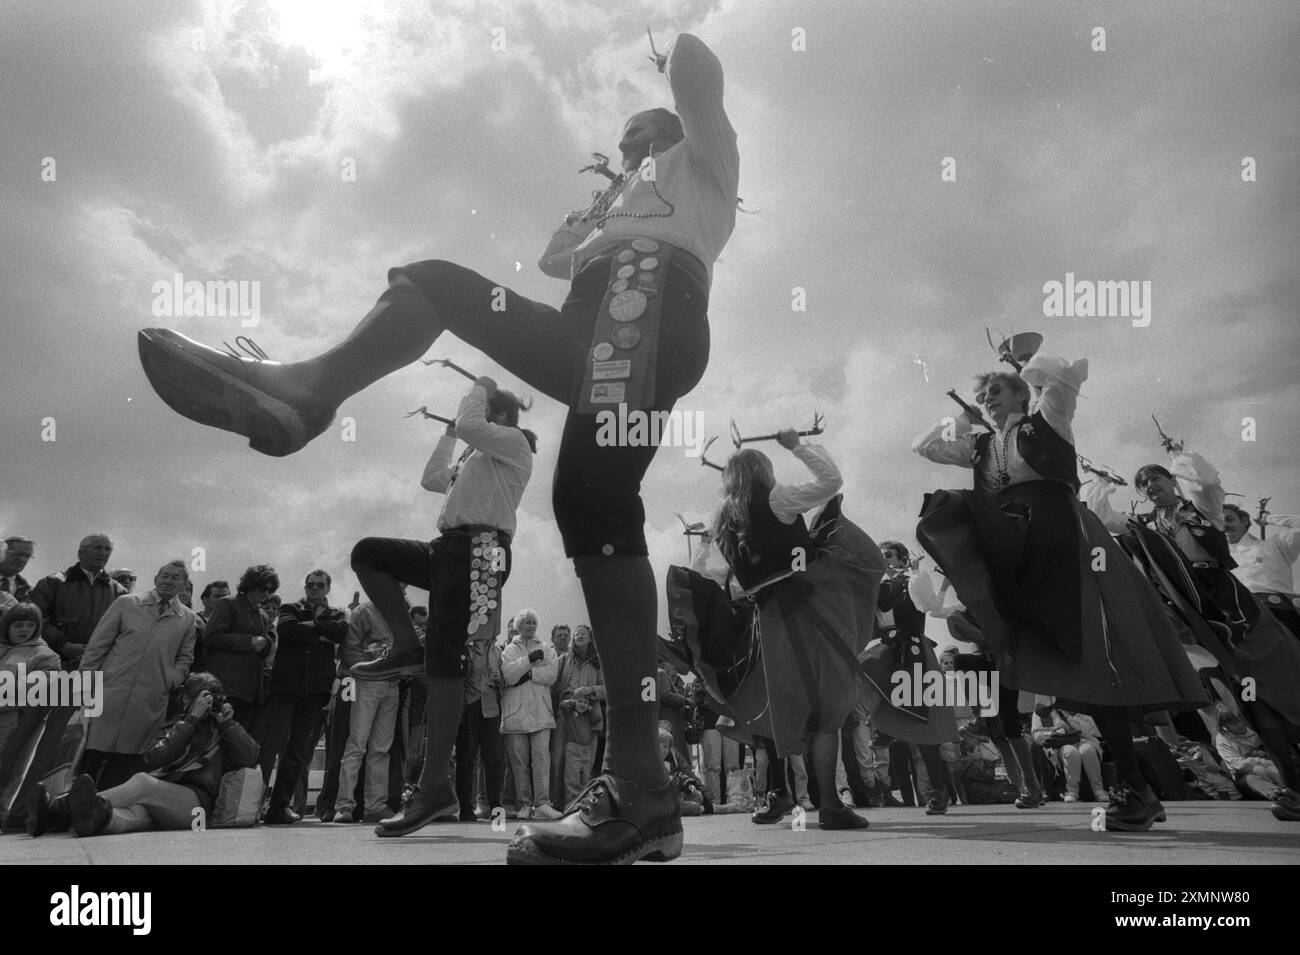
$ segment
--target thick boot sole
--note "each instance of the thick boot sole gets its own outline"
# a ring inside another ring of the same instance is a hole
[[[392,679],[404,676],[416,676],[425,673],[425,665],[422,658],[418,661],[388,665],[381,667],[364,664],[357,664],[348,671],[355,679],[365,681],[376,681]]]
[[[683,832],[677,831],[645,842],[613,858],[585,863],[578,863],[551,856],[541,851],[530,841],[518,846],[509,846],[507,853],[507,865],[542,865],[561,866],[584,865],[630,865],[642,860],[654,862],[669,862],[681,856],[683,845]]]
[[[414,816],[405,816],[399,820],[394,817],[376,826],[374,830],[375,835],[382,838],[394,838],[409,835],[437,822],[457,822],[458,804],[454,802],[447,806]]]
[[[1118,820],[1110,816],[1106,816],[1106,831],[1139,832],[1150,830],[1156,821],[1155,815],[1149,815],[1144,819],[1139,821],[1125,820]]]
[[[250,383],[188,352],[165,339],[154,339],[147,330],[138,333],[138,349],[143,369],[151,385],[162,400],[177,413],[201,424],[235,433],[248,439],[250,447],[269,456],[286,456],[299,450],[325,428],[311,431],[299,411],[290,405],[260,390]]]
[[[69,803],[72,819],[72,827],[78,837],[93,837],[102,827],[99,820],[95,818],[99,809],[99,798],[93,786],[80,783],[83,777],[76,777],[69,793]]]

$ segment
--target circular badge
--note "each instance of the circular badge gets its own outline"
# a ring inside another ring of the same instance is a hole
[[[489,598],[495,598],[497,595],[497,591],[493,588],[489,588],[488,592]]]
[[[494,599],[489,599],[487,605],[491,609],[495,609],[497,606],[497,601]]]
[[[615,295],[628,289],[629,283],[627,279],[619,279],[610,284],[610,289]]]
[[[659,243],[650,239],[638,238],[631,241],[632,248],[639,252],[646,253],[650,253],[656,251],[659,247]]]
[[[634,274],[636,270],[634,266],[629,264],[619,268],[616,274],[619,279],[628,279]]]
[[[610,301],[609,308],[610,315],[617,321],[622,322],[634,321],[644,313],[648,303],[645,294],[635,290],[627,290],[617,295]]]
[[[626,350],[634,348],[639,343],[641,336],[639,329],[634,325],[626,324],[615,327],[611,333],[611,341],[615,347]]]
[[[641,260],[639,264],[640,268],[647,271],[653,271],[659,266],[659,260],[654,257],[648,257]]]
[[[471,581],[477,580],[480,575],[479,571],[475,570],[471,570],[470,577]]]
[[[616,257],[617,262],[622,263],[630,263],[637,253],[631,249],[623,249]]]
[[[481,557],[483,552],[480,547],[475,547],[472,552],[474,557]]]
[[[608,342],[603,342],[594,346],[592,352],[593,358],[597,361],[607,361],[612,355],[615,347]]]
[[[601,549],[604,556],[610,556],[614,553],[614,549],[613,545],[607,544],[604,544]]]

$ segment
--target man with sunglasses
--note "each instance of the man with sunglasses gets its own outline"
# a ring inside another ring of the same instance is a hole
[[[282,607],[275,626],[279,641],[269,687],[265,731],[259,760],[264,779],[268,781],[278,758],[279,767],[265,822],[269,824],[290,824],[299,818],[290,807],[300,780],[308,769],[322,710],[328,705],[335,673],[335,649],[347,635],[348,623],[343,611],[327,605],[332,579],[326,571],[317,569],[306,576],[304,584],[305,595],[301,600]]]

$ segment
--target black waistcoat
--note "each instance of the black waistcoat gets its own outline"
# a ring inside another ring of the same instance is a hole
[[[790,570],[795,557],[794,548],[801,548],[806,561],[811,561],[813,554],[811,538],[802,515],[789,525],[782,522],[772,511],[768,501],[770,490],[755,490],[751,498],[749,509],[749,526],[743,532],[729,524],[720,531],[718,545],[742,587],[748,590],[765,579]]]
[[[1080,486],[1075,449],[1048,424],[1040,412],[1035,412],[1017,423],[1015,440],[1019,454],[1032,469],[1044,478],[1065,481],[1077,492]],[[976,490],[990,493],[995,491],[984,475],[981,463],[991,453],[990,446],[996,435],[985,431],[976,437],[972,464],[975,473],[974,486]]]

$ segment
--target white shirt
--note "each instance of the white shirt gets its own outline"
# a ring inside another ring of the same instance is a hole
[[[421,484],[426,490],[447,495],[437,523],[441,530],[467,525],[486,525],[498,528],[513,536],[516,526],[516,511],[532,472],[533,458],[527,439],[519,429],[489,422],[486,418],[487,391],[477,383],[462,400],[456,417],[455,436],[443,435],[426,465]],[[458,468],[451,463],[457,438],[464,440],[474,450]]]
[[[1072,421],[1080,388],[1088,373],[1087,358],[1071,362],[1061,358],[1037,354],[1025,364],[1020,376],[1030,385],[1041,390],[1030,409],[1040,413],[1061,438],[1073,445]],[[964,412],[953,418],[945,419],[914,440],[912,450],[933,462],[971,468],[977,438]],[[994,433],[990,445],[996,443],[998,452],[1005,448],[1005,467],[1011,484],[1042,479],[1020,456],[1014,430],[1030,424],[1026,415],[1013,412]],[[991,486],[996,486],[997,461],[992,445],[980,464]]]
[[[1279,515],[1270,517],[1267,523],[1272,530],[1264,541],[1248,532],[1235,544],[1230,544],[1231,555],[1239,566],[1232,572],[1251,592],[1266,592],[1295,593],[1293,566],[1300,552],[1300,533],[1296,532],[1300,524],[1300,518]]]
[[[538,264],[547,275],[567,279],[577,275],[589,261],[614,244],[637,236],[666,241],[694,255],[708,270],[710,284],[713,265],[734,228],[739,174],[739,158],[735,134],[723,107],[723,76],[720,62],[702,41],[688,33],[679,34],[667,58],[666,73],[685,138],[643,164],[641,171],[631,175],[602,228],[593,221],[559,228]],[[670,212],[660,196],[672,203],[672,215],[658,216]],[[627,214],[636,212],[653,217],[633,218]]]
[[[946,576],[937,593],[930,572],[926,570],[918,569],[911,574],[908,583],[909,596],[917,609],[938,619],[945,619],[965,610],[965,605],[958,599]]]

